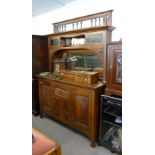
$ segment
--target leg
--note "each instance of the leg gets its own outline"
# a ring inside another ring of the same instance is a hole
[[[91,142],[90,146],[94,148],[96,146],[95,139],[93,138],[91,138]]]

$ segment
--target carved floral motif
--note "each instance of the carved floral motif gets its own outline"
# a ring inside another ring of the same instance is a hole
[[[122,56],[120,53],[118,56],[117,54],[116,61],[116,81],[121,82],[122,80]]]

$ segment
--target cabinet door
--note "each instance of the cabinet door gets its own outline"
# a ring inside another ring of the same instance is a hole
[[[121,44],[116,44],[114,45],[109,45],[108,50],[108,81],[107,79],[108,83],[107,84],[108,88],[119,91],[123,90],[122,89],[122,49]]]
[[[52,98],[51,111],[52,116],[58,119],[61,119],[61,114],[62,116],[61,110],[63,102],[61,99],[53,96]]]
[[[90,110],[89,110],[91,98],[91,92],[88,90],[79,89],[75,89],[72,91],[73,95],[73,100],[75,107],[75,124],[79,129],[84,130],[88,130],[89,124],[89,122]]]
[[[51,83],[49,81],[43,80],[39,80],[39,98],[41,109],[42,112],[46,112],[50,114],[51,108]]]
[[[54,82],[56,83],[53,83],[53,98],[52,109],[52,113],[55,117],[59,118],[64,122],[71,122],[73,121],[73,117],[72,115],[74,108],[71,103],[70,98],[71,94],[70,93],[70,88],[69,86],[64,84],[58,83]],[[71,116],[68,114],[71,113]]]

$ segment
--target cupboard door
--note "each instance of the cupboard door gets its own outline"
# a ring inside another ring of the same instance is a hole
[[[63,102],[62,100],[53,96],[52,99],[53,100],[52,103],[51,108],[51,112],[52,116],[54,116],[56,118],[61,118],[61,110]]]
[[[117,44],[115,45],[110,45],[108,49],[109,62],[108,65],[109,72],[108,77],[108,88],[119,91],[123,90],[122,89],[122,51],[121,44]]]
[[[75,107],[75,123],[80,129],[84,130],[88,130],[89,125],[89,121],[87,120],[89,120],[90,110],[89,111],[90,104],[91,92],[89,92],[89,90],[74,89],[72,93],[73,93],[73,100]]]
[[[73,121],[73,117],[71,118],[69,114],[68,113],[68,112],[72,114],[70,115],[73,115],[74,107],[71,103],[70,100],[70,95],[71,97],[70,90],[71,88],[67,85],[59,83],[54,82],[53,85],[53,97],[52,110],[52,114],[55,115],[55,117],[59,118],[64,122],[71,122]],[[56,111],[57,111],[56,115],[53,113]],[[55,107],[56,105],[56,109]]]
[[[89,104],[88,106],[89,102],[88,104],[89,98],[88,96],[84,96],[80,94],[81,95],[77,94],[75,96],[75,108],[76,106],[75,110],[76,108],[76,114],[75,112],[76,116],[76,121],[77,121],[82,124],[88,126],[88,108]]]
[[[51,108],[51,83],[47,81],[43,80],[39,80],[39,98],[41,109],[42,112],[46,112],[50,114]]]

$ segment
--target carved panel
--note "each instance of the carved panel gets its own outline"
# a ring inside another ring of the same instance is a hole
[[[63,111],[63,119],[66,123],[66,121],[69,122],[73,122],[74,120],[74,113],[71,113],[67,111]]]
[[[77,95],[76,94],[75,99],[76,101],[80,103],[83,108],[84,109],[85,109],[88,103],[88,97]]]
[[[41,92],[42,98],[41,96],[42,102],[43,107],[50,108],[50,86],[49,86],[45,84],[41,85]]]
[[[122,54],[120,53],[116,53],[116,81],[121,82],[122,80]]]
[[[46,85],[42,85],[42,95],[45,95],[46,94],[46,90],[47,86]]]
[[[59,88],[54,88],[54,93],[55,95],[67,98],[69,97],[69,93],[68,90],[63,89]]]
[[[102,61],[103,64],[104,49],[104,47],[101,48],[90,48],[90,50],[95,51]]]
[[[58,99],[53,97],[53,101],[52,108],[53,108],[56,109],[54,108],[59,109],[61,107],[62,101]]]
[[[76,113],[76,121],[77,121],[83,124],[88,125],[88,97],[87,96],[75,95],[75,99]]]
[[[107,84],[105,92],[108,95],[117,95],[121,96],[122,94],[122,64],[122,46],[121,42],[114,42],[113,44],[109,45],[108,46],[108,50],[107,71],[108,71],[107,74]]]
[[[70,104],[64,102],[64,107],[63,105],[64,110],[70,112],[74,112],[74,106]]]
[[[103,59],[104,53],[104,48],[99,48],[97,51],[98,54],[101,60]]]

